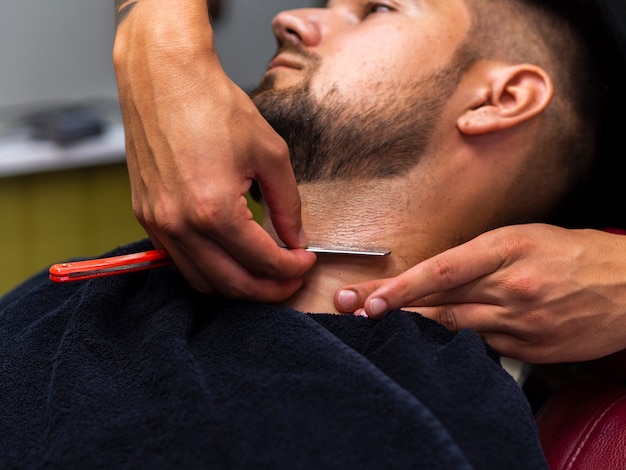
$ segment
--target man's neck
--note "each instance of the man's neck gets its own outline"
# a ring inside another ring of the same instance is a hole
[[[325,182],[300,185],[302,204],[303,223],[312,244],[326,244],[365,247],[388,247],[393,251],[389,256],[375,257],[360,255],[336,255],[320,254],[314,267],[305,275],[303,288],[284,304],[305,312],[336,313],[333,301],[333,295],[337,289],[347,284],[393,276],[398,274],[434,252],[432,235],[437,232],[431,221],[425,221],[423,233],[416,229],[416,219],[422,211],[415,204],[413,194],[408,190],[406,181],[399,178],[397,182],[385,181],[384,188],[378,188],[375,181],[350,184]]]

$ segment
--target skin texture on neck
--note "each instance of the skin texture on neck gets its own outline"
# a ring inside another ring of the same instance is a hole
[[[302,311],[312,313],[337,313],[333,303],[333,294],[340,287],[349,283],[397,275],[421,260],[454,244],[457,234],[450,232],[446,216],[438,217],[438,211],[423,210],[437,203],[434,197],[431,202],[420,196],[420,192],[412,189],[411,176],[381,181],[323,182],[301,184],[299,188],[301,193],[303,222],[312,243],[368,247],[383,246],[391,248],[392,252],[389,256],[379,257],[319,254],[316,264],[305,276],[303,288],[284,304]],[[271,224],[266,218],[263,225],[272,233]]]

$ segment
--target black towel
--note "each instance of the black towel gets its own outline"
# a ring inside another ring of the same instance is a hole
[[[31,279],[0,300],[0,468],[169,468],[309,468],[546,469],[531,410],[518,386],[499,365],[496,355],[469,329],[455,334],[416,314],[396,310],[380,321],[350,316],[306,314],[285,307],[248,304],[196,294],[172,268],[161,268],[143,272],[61,285],[48,281],[45,272]],[[145,240],[110,254],[150,249]]]

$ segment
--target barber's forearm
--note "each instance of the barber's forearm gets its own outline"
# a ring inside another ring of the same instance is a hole
[[[128,86],[137,91],[143,93],[151,87],[153,95],[166,99],[171,94],[176,100],[185,92],[190,80],[202,81],[203,85],[216,84],[224,80],[224,72],[218,58],[213,41],[213,34],[206,0],[180,0],[172,1],[152,0],[116,0],[116,8],[118,23],[113,50],[113,61],[120,90]]]

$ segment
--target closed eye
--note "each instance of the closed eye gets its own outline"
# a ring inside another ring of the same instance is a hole
[[[393,8],[390,6],[385,4],[373,2],[367,2],[363,7],[363,17],[366,17],[372,14],[380,13],[384,13],[393,11]]]

